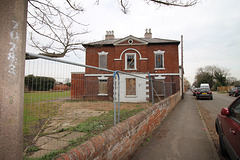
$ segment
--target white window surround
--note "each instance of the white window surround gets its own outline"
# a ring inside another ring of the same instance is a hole
[[[155,78],[153,79],[164,80],[166,77],[159,75],[157,77],[153,77]]]
[[[100,76],[102,77],[97,77],[99,81],[100,80],[108,80],[109,77]],[[98,96],[108,96],[108,94],[99,93]]]
[[[108,52],[102,51],[103,52],[98,52],[98,55],[108,55]]]
[[[98,77],[98,80],[108,80],[109,77],[108,77],[100,76],[102,77]]]
[[[154,62],[155,60],[154,64],[155,62],[155,66],[154,70],[165,70],[164,65],[164,55],[165,51],[157,50],[158,51],[153,51],[155,56],[154,57]],[[162,55],[162,59],[163,67],[159,68],[156,67],[156,55]]]
[[[136,57],[136,53],[125,53],[125,70],[137,70],[136,65],[136,60],[137,62]],[[128,69],[127,66],[127,56],[129,55],[133,55],[134,57],[134,68],[132,69]]]

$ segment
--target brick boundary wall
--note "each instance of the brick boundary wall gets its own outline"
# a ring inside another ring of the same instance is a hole
[[[116,159],[130,159],[134,153],[143,143],[146,138],[149,137],[164,119],[172,110],[181,99],[180,93],[179,92],[167,98],[147,109],[122,122],[121,122],[109,129],[78,146],[72,149],[66,153],[59,155],[55,160],[77,160],[94,159],[98,160],[103,159],[109,160]]]

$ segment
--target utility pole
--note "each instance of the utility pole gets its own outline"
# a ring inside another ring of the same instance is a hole
[[[181,78],[182,92],[182,99],[184,99],[184,79],[183,74],[184,76],[183,62],[183,35],[181,35],[181,73],[182,75],[181,76],[182,80]]]
[[[0,62],[0,75],[1,79],[0,92],[0,160],[19,160],[23,159],[23,116],[24,94],[24,73],[25,59],[26,37],[27,11],[27,0],[2,0],[0,4],[0,22],[1,20],[0,27],[0,51],[1,55]]]

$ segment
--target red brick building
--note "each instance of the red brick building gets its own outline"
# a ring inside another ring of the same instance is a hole
[[[154,88],[158,86],[158,82],[165,84],[169,83],[174,84],[170,91],[166,90],[165,92],[169,92],[174,93],[180,89],[179,80],[179,65],[178,46],[181,42],[174,40],[170,40],[158,38],[152,38],[151,30],[150,29],[145,32],[144,38],[140,38],[130,35],[124,38],[115,38],[113,31],[107,31],[104,40],[83,44],[86,49],[86,65],[109,69],[110,70],[117,70],[131,73],[143,77],[148,78],[149,73],[153,79],[158,81],[154,81]],[[72,90],[71,95],[73,99],[90,99],[88,98],[99,100],[113,100],[113,73],[89,68],[86,68],[85,73],[72,73]],[[148,80],[134,77],[120,73],[120,102],[147,102],[151,97],[151,93]],[[162,92],[163,89],[159,89],[157,92]]]

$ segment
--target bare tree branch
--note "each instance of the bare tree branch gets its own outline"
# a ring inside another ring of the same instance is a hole
[[[75,0],[62,0],[64,3],[59,2],[60,0],[57,1],[47,0],[28,0],[29,9],[28,12],[28,25],[30,33],[30,45],[40,51],[40,54],[52,57],[64,57],[68,53],[72,51],[75,55],[77,50],[84,50],[81,42],[79,39],[82,34],[88,33],[87,29],[85,29],[88,25],[79,22],[77,16],[83,12],[84,10],[80,5],[79,1]],[[158,5],[186,7],[195,5],[199,0],[143,0],[148,3],[151,2]],[[117,0],[118,3],[123,13],[126,14],[129,12],[131,0]],[[74,32],[73,27],[74,25],[78,25],[78,30]],[[101,0],[95,0],[95,4],[99,4]],[[60,6],[54,3],[65,4]]]
[[[122,9],[121,9],[124,14],[127,14],[129,12],[130,4],[129,6],[129,1],[127,0],[119,0],[119,3]]]
[[[197,4],[198,0],[148,0],[149,2],[153,2],[160,5],[172,6],[183,7],[189,7]]]
[[[79,50],[83,50],[82,43],[78,40],[80,35],[88,33],[86,29],[80,32],[78,31],[73,31],[73,24],[78,25],[78,28],[83,28],[87,27],[87,25],[80,23],[75,16],[83,12],[83,8],[78,5],[70,0],[62,0],[66,2],[64,8],[56,5],[50,0],[28,0],[29,7],[28,14],[28,21],[27,23],[30,30],[30,45],[40,51],[41,56],[42,55],[53,57],[64,57],[68,52]],[[37,41],[35,39],[42,39],[41,43]]]
[[[148,3],[152,2],[158,5],[170,6],[183,7],[189,7],[197,4],[199,0],[144,0]],[[130,5],[129,1],[131,0],[118,0],[120,6],[123,13],[126,14],[129,12]],[[97,0],[97,3],[99,3],[99,0]]]

